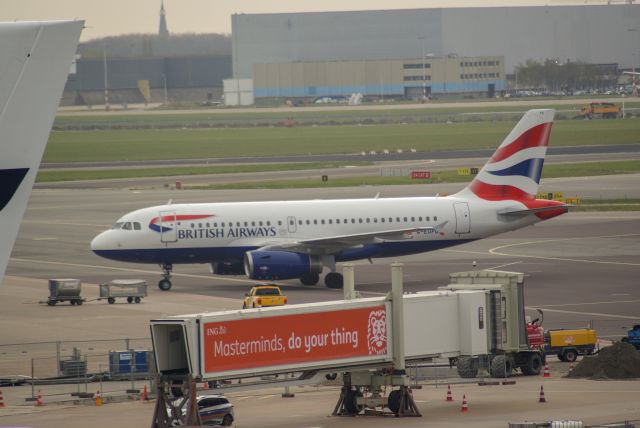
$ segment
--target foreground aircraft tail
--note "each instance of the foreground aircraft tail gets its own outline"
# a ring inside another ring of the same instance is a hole
[[[40,163],[60,98],[76,49],[84,21],[54,22],[22,22],[0,23],[0,233],[0,278],[1,282]]]

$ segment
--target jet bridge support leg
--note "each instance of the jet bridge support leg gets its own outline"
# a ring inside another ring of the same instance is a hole
[[[189,376],[163,376],[159,375],[156,380],[156,394],[157,398],[152,421],[151,428],[169,428],[177,426],[200,426],[202,425],[196,400],[196,382]]]
[[[331,416],[340,416],[345,415],[354,416],[366,409],[388,408],[396,417],[422,416],[413,398],[409,378],[406,373],[404,347],[403,285],[402,280],[402,265],[395,262],[392,266],[392,292],[390,296],[392,303],[393,372],[379,370],[374,372],[366,371],[343,373],[343,384],[338,401]],[[346,284],[345,295],[346,299],[357,297],[352,285],[353,271],[347,264],[345,271]],[[388,385],[400,387],[392,392],[385,398],[382,394],[383,388]]]

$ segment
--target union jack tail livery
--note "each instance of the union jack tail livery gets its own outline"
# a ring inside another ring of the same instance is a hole
[[[536,200],[541,175],[552,126],[555,111],[551,109],[535,109],[527,112],[509,134],[470,184],[456,196],[475,197],[489,201],[516,201],[525,205],[527,209],[513,209],[500,213],[506,215],[518,213],[522,214],[535,213],[538,217],[546,219],[566,212],[567,208],[565,204],[556,201]]]
[[[467,189],[480,198],[493,201],[502,200],[527,200],[534,199],[537,192],[555,111],[547,109],[545,110],[531,110],[526,113],[501,144],[476,177],[469,185]]]

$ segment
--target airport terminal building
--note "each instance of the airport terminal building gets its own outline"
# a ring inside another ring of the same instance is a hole
[[[232,66],[234,79],[253,79],[255,97],[284,96],[315,96],[360,92],[366,95],[387,94],[412,95],[422,84],[422,62],[431,66],[425,74],[432,78],[426,82],[432,94],[500,90],[504,88],[506,73],[513,73],[516,66],[530,60],[580,61],[592,64],[617,63],[622,68],[640,67],[640,4],[603,4],[598,5],[453,8],[336,12],[257,14],[237,14],[232,16]],[[464,67],[461,63],[483,63],[498,60],[500,66],[484,69],[480,66]]]

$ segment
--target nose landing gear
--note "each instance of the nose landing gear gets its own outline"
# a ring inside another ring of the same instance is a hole
[[[172,269],[172,264],[166,263],[160,265],[163,272],[162,276],[163,278],[158,283],[159,289],[163,291],[167,291],[171,289],[172,285],[171,281],[170,281]]]

